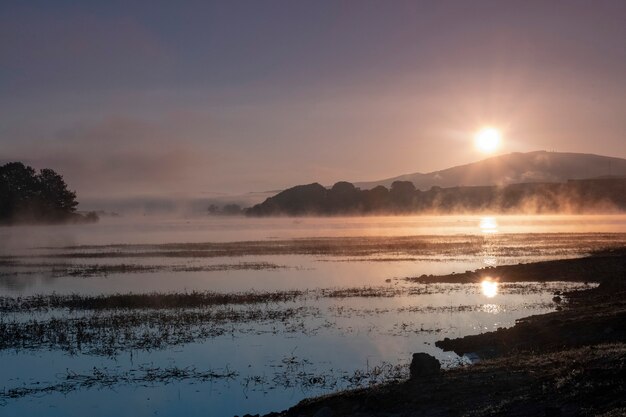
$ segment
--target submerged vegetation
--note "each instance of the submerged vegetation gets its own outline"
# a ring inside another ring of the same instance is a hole
[[[253,292],[239,293],[199,292],[195,291],[188,293],[178,293],[120,294],[91,296],[69,295],[39,295],[23,297],[0,297],[0,311],[5,312],[46,311],[52,309],[82,310],[149,309],[166,309],[195,308],[234,304],[244,305],[246,304],[275,303],[292,301],[303,295],[302,291]]]
[[[122,312],[115,311],[95,314],[23,319],[0,319],[0,350],[15,349],[47,349],[60,350],[73,354],[79,353],[112,356],[124,351],[160,349],[238,332],[232,324],[265,322],[284,325],[287,331],[293,320],[318,313],[314,307],[273,308],[265,307],[257,308],[235,309],[230,308],[197,310],[191,309],[180,309],[172,311],[153,310]],[[244,332],[256,330],[240,329]]]
[[[338,327],[333,320],[341,317],[368,316],[387,314],[443,313],[477,311],[490,311],[495,306],[447,306],[411,305],[392,308],[357,308],[331,304],[324,309],[318,302],[323,299],[330,301],[351,298],[382,298],[416,296],[457,292],[480,293],[480,286],[467,284],[432,284],[392,285],[373,287],[338,288],[264,292],[220,293],[211,292],[127,294],[97,295],[38,295],[22,297],[0,297],[0,350],[13,349],[51,349],[65,351],[72,354],[83,353],[112,356],[124,351],[162,349],[168,347],[217,337],[228,334],[295,332],[313,335],[320,327]],[[501,293],[525,294],[562,292],[582,288],[570,283],[550,282],[548,286],[531,283],[515,283],[501,286]],[[378,329],[386,334],[396,335],[425,332],[440,332],[442,329],[426,329],[400,323],[388,330]],[[526,307],[545,309],[556,304],[542,303]],[[240,326],[256,322],[255,327]],[[315,307],[309,306],[309,301],[316,301]],[[266,329],[258,326],[263,323],[267,324]]]
[[[444,294],[456,292],[473,293],[481,293],[480,285],[436,283],[426,285],[390,286],[372,286],[262,292],[258,291],[221,293],[206,291],[196,291],[184,293],[158,293],[95,295],[80,295],[76,294],[62,295],[57,294],[25,296],[19,297],[0,296],[0,312],[8,313],[29,312],[44,312],[57,309],[72,311],[137,310],[151,309],[160,310],[193,309],[232,305],[272,304],[294,302],[316,301],[322,299],[367,298],[384,298]],[[590,288],[589,285],[560,282],[538,283],[532,282],[502,284],[498,291],[503,294],[532,294],[548,292],[552,293],[559,292],[565,288],[569,291]],[[429,308],[427,305],[420,308]],[[414,307],[402,307],[405,309]]]
[[[212,370],[201,371],[193,367],[182,368],[174,367],[158,367],[142,366],[137,369],[121,372],[111,369],[94,367],[90,373],[78,373],[67,370],[58,383],[50,385],[38,384],[34,386],[5,389],[0,392],[0,401],[10,399],[56,392],[61,393],[68,393],[75,390],[90,388],[112,388],[117,385],[124,384],[145,384],[168,383],[189,380],[197,382],[203,382],[224,379],[233,379],[239,374],[227,368]]]
[[[228,368],[200,370],[193,366],[181,368],[173,366],[159,367],[148,365],[143,365],[135,369],[121,371],[117,369],[95,367],[89,372],[75,372],[68,370],[63,374],[58,376],[58,382],[49,384],[38,384],[0,390],[0,405],[6,400],[52,393],[69,393],[76,390],[94,388],[100,389],[107,388],[113,389],[121,385],[136,385],[147,386],[177,382],[199,383],[221,381],[228,383],[235,381],[242,373]],[[297,388],[303,391],[318,389],[332,390],[340,386],[354,388],[372,386],[383,383],[400,381],[408,377],[408,365],[401,364],[395,365],[386,362],[363,369],[358,369],[352,372],[325,371],[316,369],[309,361],[293,356],[286,356],[278,363],[273,365],[272,375],[262,374],[245,375],[240,380],[241,389],[245,392],[258,391],[266,393],[277,388],[289,389]]]
[[[288,268],[287,266],[266,262],[241,262],[229,264],[194,265],[145,265],[125,263],[121,264],[83,264],[36,262],[25,262],[17,258],[0,260],[0,277],[7,276],[32,275],[45,275],[49,277],[80,277],[85,278],[106,276],[114,274],[130,274],[159,272],[209,272],[243,270],[271,270]]]

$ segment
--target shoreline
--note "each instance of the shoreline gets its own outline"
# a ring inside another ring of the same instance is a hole
[[[457,416],[461,415],[484,416],[523,416],[527,415],[568,416],[599,415],[607,417],[626,415],[626,280],[626,248],[596,253],[588,257],[561,261],[551,261],[491,268],[458,274],[418,278],[430,282],[446,282],[453,278],[459,282],[475,282],[487,272],[500,274],[503,281],[517,277],[525,271],[532,277],[543,276],[562,280],[566,277],[582,282],[599,282],[597,288],[556,295],[564,299],[560,311],[524,318],[511,328],[455,339],[447,339],[437,342],[437,347],[460,354],[472,353],[484,359],[477,363],[410,379],[403,382],[386,384],[304,400],[295,406],[282,412],[269,413],[265,417],[326,416]],[[552,275],[559,267],[564,272]]]

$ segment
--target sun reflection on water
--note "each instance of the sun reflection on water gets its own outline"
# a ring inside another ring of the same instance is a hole
[[[498,282],[494,281],[489,278],[487,278],[481,282],[481,288],[483,295],[489,298],[492,298],[496,296],[498,292]]]
[[[486,217],[482,217],[480,221],[479,226],[483,234],[484,233],[493,234],[498,232],[498,225],[497,221],[495,217],[488,216]]]
[[[504,307],[498,304],[483,304],[480,309],[482,312],[490,314],[498,314],[505,311]]]

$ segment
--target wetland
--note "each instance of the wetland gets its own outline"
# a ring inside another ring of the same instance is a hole
[[[0,396],[1,415],[28,415],[46,411],[46,415],[147,415],[157,411],[169,415],[245,415],[288,409],[302,400],[345,390],[387,386],[407,380],[412,353],[425,352],[437,358],[445,369],[456,372],[476,360],[477,345],[467,349],[440,345],[442,340],[450,341],[510,328],[526,317],[567,310],[573,293],[595,290],[608,269],[617,267],[609,261],[590,267],[576,262],[626,245],[626,217],[620,216],[429,216],[391,218],[209,219],[142,220],[112,219],[93,225],[0,228],[3,248],[0,264]]]

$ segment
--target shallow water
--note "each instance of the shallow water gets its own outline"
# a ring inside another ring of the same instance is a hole
[[[498,285],[494,290],[477,285],[409,284],[400,278],[425,274],[447,274],[493,265],[582,256],[589,251],[626,244],[626,216],[536,216],[530,217],[424,216],[420,217],[265,219],[221,218],[195,219],[110,219],[96,225],[0,228],[0,253],[12,262],[17,259],[21,265],[0,266],[0,296],[25,296],[37,294],[93,294],[208,291],[224,292],[267,291],[298,289],[314,293],[286,303],[231,308],[281,310],[303,306],[303,313],[282,321],[248,321],[223,324],[226,331],[214,337],[201,338],[155,350],[120,349],[110,356],[80,351],[71,353],[55,347],[0,351],[0,389],[5,393],[16,388],[33,389],[28,395],[0,398],[0,414],[10,416],[37,415],[63,416],[80,415],[213,415],[217,416],[274,411],[286,408],[307,397],[381,381],[385,376],[371,371],[378,366],[400,366],[396,373],[403,375],[412,352],[430,352],[449,366],[465,361],[452,353],[444,353],[433,345],[436,340],[484,332],[513,325],[516,319],[554,310],[553,292],[581,287],[571,283]],[[341,253],[296,253],[209,257],[202,251],[174,257],[143,256],[140,252],[158,249],[133,246],[72,248],[65,246],[182,243],[182,250],[197,249],[197,242],[261,241],[268,248],[282,239],[316,237],[356,237],[422,236],[427,243],[443,242],[444,253],[421,246],[417,249],[386,249],[387,240],[381,243],[381,249],[363,255],[351,250],[359,242],[338,240]],[[161,380],[132,381],[127,375],[140,375],[143,368],[169,368],[236,371],[236,377],[205,380],[195,377]],[[154,266],[154,271],[69,275],[60,262],[78,267],[127,264]],[[386,297],[323,297],[315,290],[371,287],[389,289]],[[54,311],[43,313],[2,313],[2,321],[55,317],[66,318],[110,313]],[[82,379],[68,375],[93,375],[94,367],[116,378],[114,383],[81,384]],[[49,257],[72,252],[118,254],[107,258]],[[221,270],[201,269],[222,264]],[[52,385],[59,389],[40,391]]]

